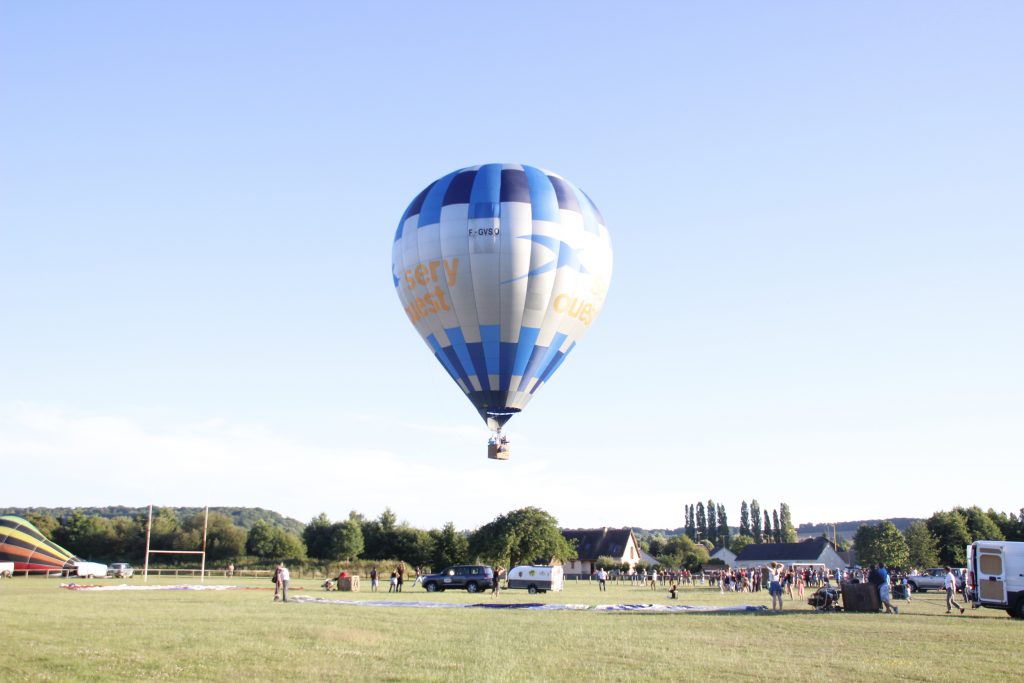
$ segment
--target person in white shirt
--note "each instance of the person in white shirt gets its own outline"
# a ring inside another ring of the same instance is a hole
[[[276,574],[274,601],[278,601],[280,591],[280,598],[283,602],[287,602],[287,590],[290,579],[290,573],[282,561],[277,565]]]
[[[606,587],[607,573],[603,568],[599,568],[596,573],[596,577],[599,583],[599,591],[606,591]]]
[[[946,598],[947,610],[946,614],[950,614],[955,606],[963,616],[965,609],[953,599],[957,588],[957,580],[950,567],[945,566],[946,574],[944,581],[944,585],[946,592]]]

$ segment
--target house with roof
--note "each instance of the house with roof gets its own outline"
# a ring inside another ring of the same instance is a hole
[[[787,566],[794,565],[823,564],[831,570],[845,569],[847,565],[827,539],[817,538],[798,543],[751,544],[747,546],[737,555],[733,566],[737,568],[749,568],[767,565],[774,562],[783,564]]]
[[[721,546],[710,552],[710,560],[719,560],[727,566],[730,567],[734,566],[737,555],[725,546]]]
[[[578,558],[563,563],[564,577],[589,577],[598,567],[597,558],[606,557],[614,558],[619,565],[629,564],[632,569],[642,558],[640,546],[631,528],[613,529],[605,527],[596,529],[565,529],[561,532],[568,542],[575,544]]]

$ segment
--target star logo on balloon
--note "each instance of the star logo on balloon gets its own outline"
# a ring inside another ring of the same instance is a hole
[[[558,254],[556,258],[524,274],[502,282],[501,284],[507,284],[515,281],[561,268],[568,267],[580,273],[589,274],[579,256],[583,249],[578,249],[559,239],[543,235],[532,234],[519,237],[519,239],[528,239]]]

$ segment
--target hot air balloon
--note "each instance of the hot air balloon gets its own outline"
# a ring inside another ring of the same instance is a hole
[[[14,571],[77,571],[80,576],[91,575],[102,576],[106,574],[106,566],[81,560],[65,549],[49,540],[31,523],[17,515],[0,516],[0,563],[12,563]]]
[[[392,251],[392,279],[405,313],[440,363],[471,401],[494,434],[489,443],[489,458],[507,459],[507,441],[500,430],[552,376],[602,310],[612,271],[612,252],[609,235],[600,212],[585,192],[555,173],[530,166],[513,164],[488,164],[456,170],[430,184],[412,200],[398,224]]]

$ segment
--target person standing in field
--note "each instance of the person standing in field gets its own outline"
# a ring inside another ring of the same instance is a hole
[[[500,581],[505,572],[504,566],[499,565],[495,567],[493,572],[492,589],[491,596],[499,596],[500,592]]]
[[[393,592],[397,592],[397,571],[392,570],[390,577],[389,589],[389,593]]]
[[[898,607],[891,604],[891,579],[888,570],[884,565],[880,564],[878,571],[881,582],[878,587],[880,600],[886,610],[886,614],[898,614]]]
[[[405,569],[404,564],[400,562],[396,568],[397,580],[397,592],[402,592],[404,575]]]
[[[957,581],[956,577],[953,573],[951,567],[945,566],[946,575],[944,581],[944,585],[946,592],[946,601],[947,609],[946,614],[950,614],[954,607],[958,609],[962,616],[966,610],[960,604],[955,601],[954,597],[956,593],[957,585]]]
[[[783,605],[783,590],[781,582],[782,566],[773,562],[770,568],[770,579],[768,592],[772,599],[772,610],[778,611],[782,611]]]
[[[378,592],[378,574],[376,566],[373,566],[370,571],[371,587],[371,592]]]
[[[287,602],[287,590],[290,579],[290,572],[285,566],[283,562],[279,562],[275,574],[275,590],[274,601],[278,601],[280,591],[280,598],[282,602]]]
[[[604,567],[600,567],[596,573],[596,577],[598,581],[599,585],[599,591],[606,591],[607,572],[602,568]]]

